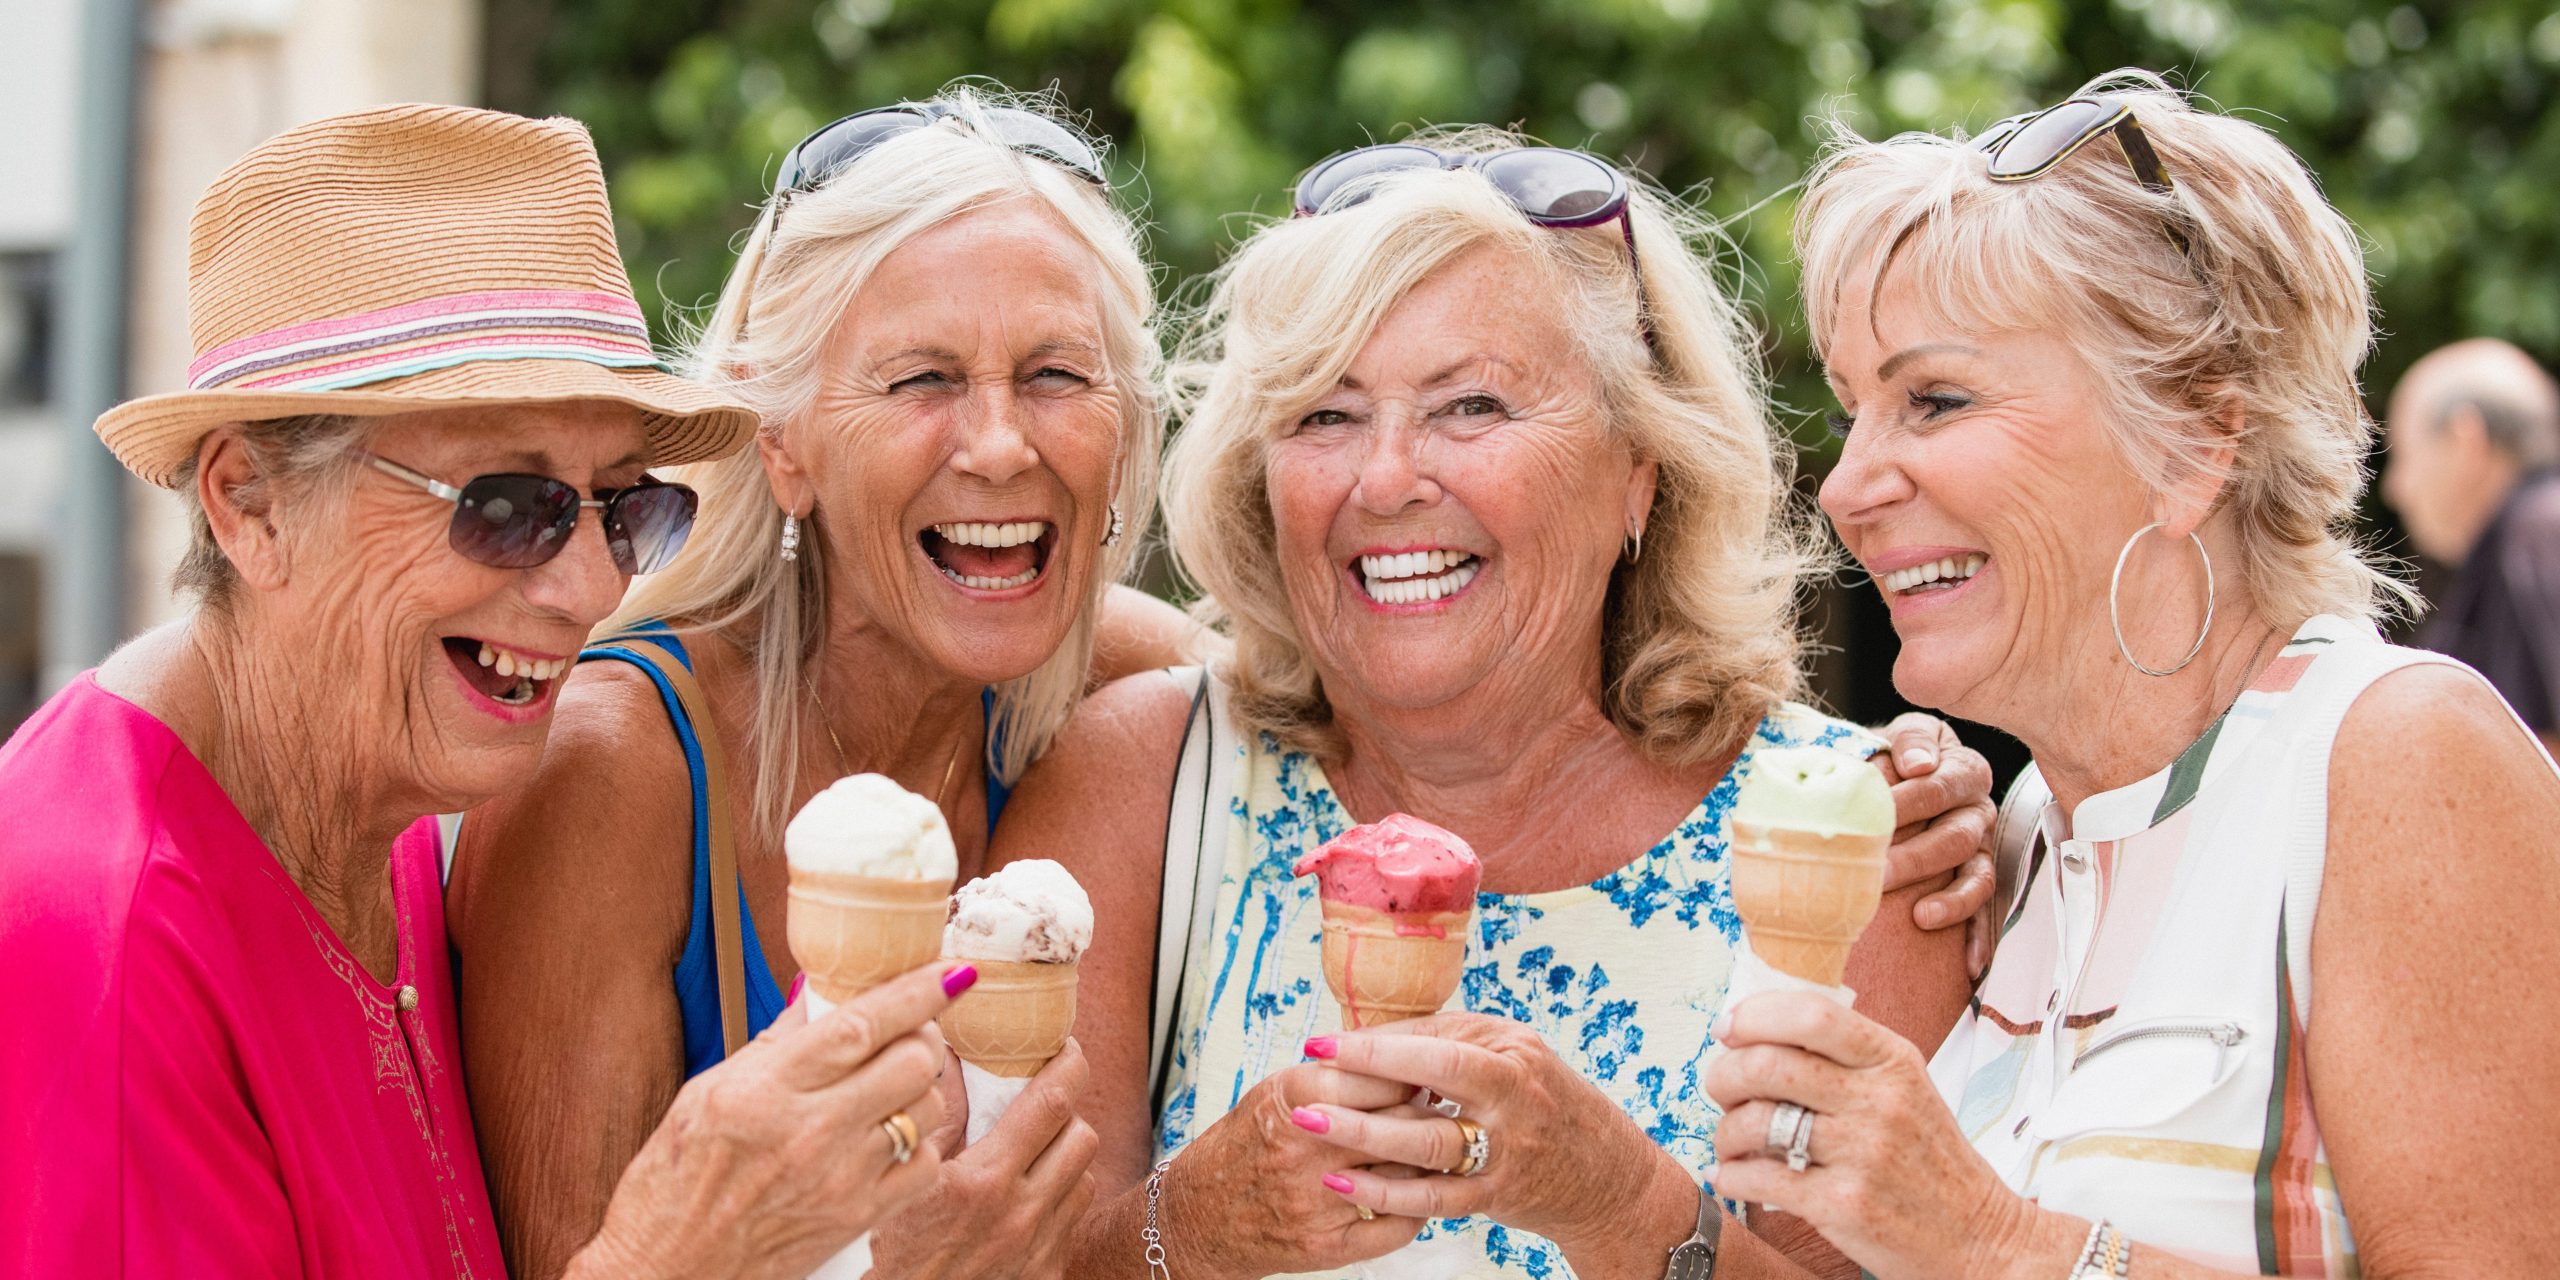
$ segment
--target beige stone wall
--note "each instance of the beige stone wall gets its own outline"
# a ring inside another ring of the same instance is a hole
[[[191,358],[185,312],[187,226],[195,201],[220,170],[265,137],[311,119],[376,104],[409,101],[471,103],[478,100],[481,0],[157,0],[148,14],[138,113],[129,390],[138,395],[181,388]],[[174,505],[164,493],[135,483],[131,497],[132,620],[137,629],[167,618],[173,606],[164,584],[185,538]]]

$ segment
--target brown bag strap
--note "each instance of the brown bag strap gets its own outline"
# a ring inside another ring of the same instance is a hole
[[[695,676],[666,648],[639,633],[597,641],[637,658],[660,676],[676,698],[692,728],[700,754],[705,784],[715,968],[725,1057],[735,1055],[748,1040],[741,895],[726,792],[726,770],[718,731]]]

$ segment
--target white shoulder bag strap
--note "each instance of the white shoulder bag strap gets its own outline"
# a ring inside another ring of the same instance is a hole
[[[1222,687],[1204,667],[1173,668],[1171,675],[1194,688],[1190,717],[1169,799],[1159,903],[1158,954],[1151,983],[1152,1003],[1149,1097],[1159,1099],[1170,1069],[1171,1043],[1183,993],[1183,981],[1193,939],[1208,930],[1224,868],[1231,802],[1236,792],[1240,740],[1224,708]]]
[[[2001,929],[2015,918],[2028,880],[2034,871],[2032,857],[2040,837],[2043,811],[2052,798],[2036,765],[2031,761],[2017,776],[1999,806],[1991,834],[1996,876],[1994,896]]]

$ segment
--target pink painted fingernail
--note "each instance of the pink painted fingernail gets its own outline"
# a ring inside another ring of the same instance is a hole
[[[964,964],[947,972],[942,980],[942,987],[948,997],[955,998],[972,987],[978,979],[979,973],[974,965]]]
[[[1321,1059],[1333,1059],[1337,1052],[1337,1040],[1329,1035],[1309,1038],[1304,1044],[1303,1050],[1306,1057]]]
[[[1328,1189],[1338,1194],[1349,1195],[1355,1187],[1349,1179],[1339,1174],[1327,1174],[1322,1177],[1321,1182]]]
[[[808,975],[804,972],[794,977],[787,994],[786,1003],[798,1002],[805,988]]]
[[[1322,1113],[1306,1108],[1301,1107],[1292,1109],[1291,1121],[1303,1129],[1316,1134],[1324,1134],[1329,1132],[1331,1125],[1329,1118]]]

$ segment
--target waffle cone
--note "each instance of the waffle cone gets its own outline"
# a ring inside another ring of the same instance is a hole
[[[971,960],[980,975],[976,983],[940,1017],[940,1026],[952,1050],[964,1060],[994,1075],[1019,1078],[1034,1075],[1061,1051],[1075,1021],[1078,964]]]
[[[1457,990],[1464,962],[1468,911],[1392,913],[1364,906],[1324,901],[1322,961],[1325,979],[1340,1006],[1344,1027],[1354,1030],[1436,1013]]]
[[[1890,834],[1834,834],[1734,820],[1730,847],[1732,892],[1752,949],[1761,960],[1784,973],[1828,986],[1841,986],[1849,953],[1877,909],[1882,892]]]
[[[894,879],[811,871],[796,867],[791,870],[787,924],[789,946],[812,988],[831,1002],[844,1002],[888,979],[938,958],[952,881]]]

